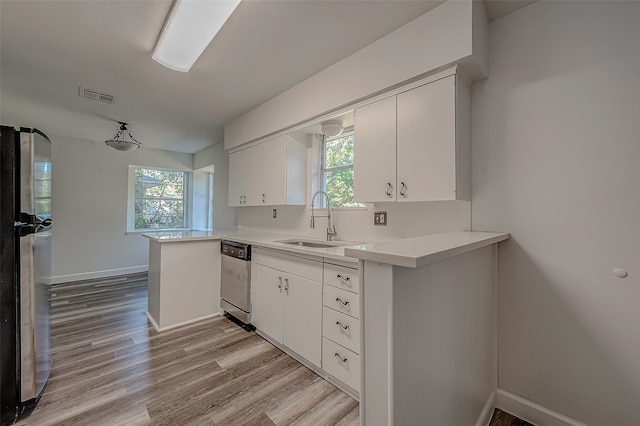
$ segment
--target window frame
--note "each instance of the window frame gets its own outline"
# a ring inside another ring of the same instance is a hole
[[[191,211],[193,195],[192,194],[193,174],[190,170],[176,169],[164,167],[136,165],[129,165],[128,176],[127,216],[127,233],[140,233],[157,232],[177,230],[187,230],[191,229]],[[142,169],[166,171],[183,173],[184,178],[183,185],[183,227],[175,228],[145,228],[135,229],[135,205],[136,201],[135,192],[135,175],[137,169]]]
[[[354,145],[356,145],[354,127],[348,127],[340,134],[336,136],[327,138],[323,136],[320,145],[320,151],[318,177],[318,186],[319,190],[326,192],[325,181],[325,174],[350,169],[354,169],[354,164],[355,160],[350,164],[327,168],[326,165],[326,143],[332,141],[352,136]],[[359,210],[366,209],[365,205],[361,203],[357,203],[362,205],[354,206],[331,206],[331,210]],[[318,197],[321,199],[319,209],[327,209],[326,197]]]

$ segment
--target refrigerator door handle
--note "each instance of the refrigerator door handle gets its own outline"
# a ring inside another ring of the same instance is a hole
[[[47,218],[43,219],[37,216],[21,212],[19,217],[20,221],[14,223],[14,226],[20,230],[20,237],[39,232],[42,230],[46,230],[52,226],[53,222],[51,218]]]

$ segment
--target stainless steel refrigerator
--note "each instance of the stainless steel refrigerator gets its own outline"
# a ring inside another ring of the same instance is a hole
[[[1,366],[0,375],[1,421],[2,425],[14,423],[17,418],[33,409],[43,391],[50,374],[52,361],[50,346],[51,237],[53,225],[51,215],[51,142],[45,134],[35,129],[0,126],[0,360]]]

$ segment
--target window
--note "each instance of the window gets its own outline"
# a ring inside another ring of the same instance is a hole
[[[327,193],[331,203],[331,207],[364,207],[364,204],[353,202],[353,179],[354,173],[353,169],[354,155],[354,135],[352,130],[332,138],[326,138],[322,144],[322,153],[320,177],[320,188]],[[323,197],[319,197],[323,199],[321,207],[326,207]]]
[[[149,168],[130,166],[129,175],[129,200],[128,231],[155,229],[171,229],[188,227],[186,212],[188,188],[189,173],[183,171]]]

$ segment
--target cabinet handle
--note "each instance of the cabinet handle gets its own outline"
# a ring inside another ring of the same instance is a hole
[[[403,182],[401,182],[401,186],[400,195],[407,197],[406,196],[406,189],[407,187],[405,183]]]
[[[346,363],[348,360],[347,358],[343,358],[340,354],[336,352],[334,355],[337,359],[338,358],[342,363]]]
[[[240,195],[239,198],[240,198],[239,203],[242,204],[242,195]]]
[[[279,281],[278,287],[280,290],[281,292],[282,290],[282,277],[278,277]]]
[[[345,282],[346,283],[350,283],[351,280],[349,276],[344,276],[340,274],[337,274],[337,278],[338,278]]]
[[[336,297],[336,301],[340,303],[344,306],[347,307],[345,306],[349,305],[349,301],[345,301],[340,298],[341,297]]]
[[[262,202],[265,203],[265,195],[263,192],[262,197]]]
[[[338,325],[345,330],[349,329],[349,325],[346,325],[339,321],[336,321],[336,325]]]
[[[388,187],[386,192],[387,196],[392,197],[392,191],[393,187],[391,183],[389,182],[387,183]]]
[[[243,195],[243,203],[246,204],[246,195]]]
[[[285,288],[284,288],[287,293],[289,289],[289,283],[288,278],[285,278]]]

